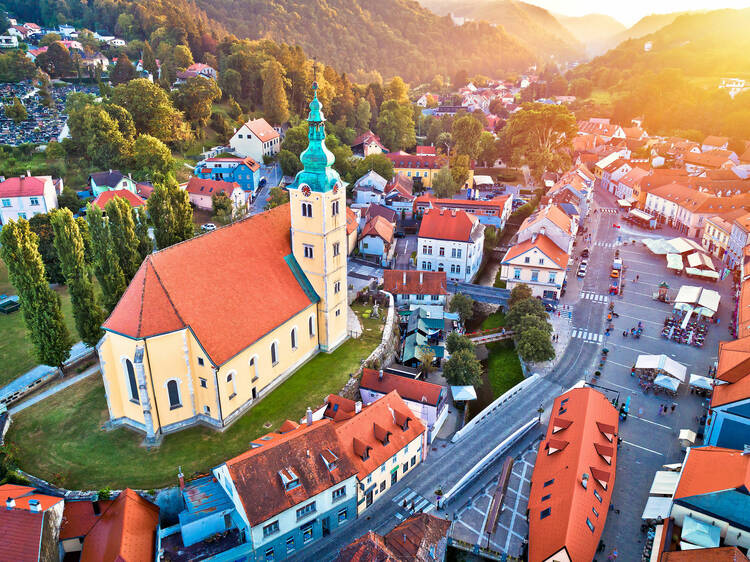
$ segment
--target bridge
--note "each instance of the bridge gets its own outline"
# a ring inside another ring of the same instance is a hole
[[[514,335],[514,331],[499,329],[492,329],[494,330],[479,331],[466,335],[474,344],[478,345],[512,339]]]
[[[468,295],[475,301],[507,306],[507,302],[510,296],[510,290],[489,286],[458,282],[449,282],[447,288],[448,292],[453,293],[462,293]],[[554,306],[558,305],[556,300],[547,298],[542,298],[542,303]]]

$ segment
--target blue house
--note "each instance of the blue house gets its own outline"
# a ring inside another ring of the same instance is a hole
[[[711,403],[711,415],[706,427],[704,441],[705,445],[710,445],[741,450],[746,444],[750,444],[750,374],[734,383],[719,385],[714,388]]]
[[[89,183],[93,196],[95,197],[106,191],[125,189],[135,194],[138,194],[136,183],[131,177],[123,174],[118,170],[112,170],[92,173],[89,177]]]
[[[254,198],[258,190],[260,179],[260,165],[254,160],[250,158],[224,157],[214,157],[202,161],[197,164],[194,170],[195,176],[204,179],[208,179],[238,183],[243,190],[249,193]]]

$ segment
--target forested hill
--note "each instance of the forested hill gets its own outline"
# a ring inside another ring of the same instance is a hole
[[[497,77],[508,71],[524,70],[534,59],[531,53],[502,29],[485,24],[472,23],[461,26],[454,25],[449,17],[439,17],[412,0],[197,0],[198,5],[211,17],[239,37],[259,38],[264,37],[302,46],[307,53],[343,71],[351,72],[378,70],[383,76],[400,75],[410,81],[430,80],[435,74],[452,74],[463,68],[470,75],[478,73]]]
[[[423,5],[438,14],[448,14],[473,20],[484,20],[503,27],[505,31],[540,58],[545,59],[552,57],[563,60],[576,60],[584,57],[584,49],[582,43],[548,11],[538,6],[516,0],[482,0],[478,1],[454,0],[420,0]]]
[[[590,14],[576,17],[554,14],[558,21],[579,41],[585,45],[587,53],[591,56],[599,55],[613,46],[616,41],[614,38],[627,31],[626,27],[621,23],[610,16],[602,14]]]
[[[637,21],[634,25],[613,36],[610,41],[609,46],[614,47],[629,39],[636,39],[656,32],[666,26],[671,24],[680,16],[689,14],[691,12],[675,12],[664,14],[654,14],[646,16]]]

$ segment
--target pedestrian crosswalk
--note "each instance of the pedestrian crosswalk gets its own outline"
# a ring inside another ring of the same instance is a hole
[[[617,209],[613,208],[601,208],[600,207],[599,212],[606,213],[610,213],[615,214],[619,211]]]
[[[603,340],[603,335],[599,333],[595,333],[589,332],[585,330],[576,329],[574,328],[570,336],[573,338],[581,339],[587,342],[594,343],[601,343]]]
[[[408,487],[393,498],[393,501],[410,514],[413,514],[422,512],[429,507],[432,503],[412,489]],[[400,520],[404,518],[403,514],[397,512],[396,517]]]
[[[605,303],[609,302],[609,296],[607,295],[598,294],[586,291],[582,291],[580,294],[580,298],[597,302],[601,303]]]
[[[595,242],[594,246],[606,248],[613,248],[619,245],[615,242]]]

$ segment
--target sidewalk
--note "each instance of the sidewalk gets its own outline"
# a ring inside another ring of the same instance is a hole
[[[61,383],[52,387],[9,409],[10,414],[15,414],[67,388],[99,371],[99,365],[97,364],[90,367],[81,373],[65,380]]]

